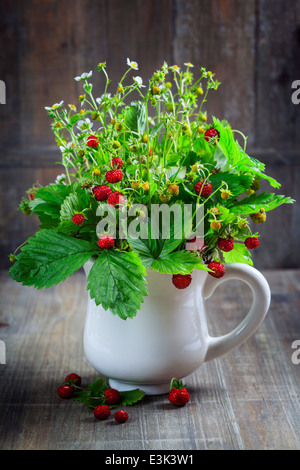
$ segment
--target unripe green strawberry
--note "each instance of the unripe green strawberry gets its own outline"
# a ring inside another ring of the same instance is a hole
[[[131,186],[133,189],[138,190],[140,188],[140,184],[142,184],[138,181],[133,181],[131,184]]]
[[[97,120],[99,117],[99,113],[95,112],[92,112],[91,115],[92,120]]]
[[[253,194],[254,194],[255,191],[252,189],[250,188],[246,190],[245,193],[246,195],[251,196]]]
[[[232,194],[231,193],[229,190],[223,190],[221,193],[221,197],[224,201],[225,200],[229,199]]]
[[[265,222],[266,221],[266,217],[265,210],[263,209],[259,209],[261,210],[257,213],[256,213],[250,215],[252,221],[257,224],[261,224]]]
[[[210,209],[210,212],[215,215],[219,215],[220,214],[220,210],[216,207],[212,207],[214,208]]]
[[[246,219],[242,219],[240,220],[239,220],[238,224],[238,228],[241,230],[245,229],[248,225],[248,223]]]
[[[251,186],[251,189],[254,191],[256,191],[260,189],[261,185],[260,180],[257,178],[255,178]]]
[[[166,203],[170,201],[171,198],[172,197],[166,194],[161,194],[160,193],[159,198],[163,203]]]
[[[121,147],[121,143],[118,141],[113,141],[113,144],[112,145],[114,149],[117,149]]]
[[[159,95],[161,91],[161,89],[159,87],[155,86],[152,88],[152,94],[155,95]]]
[[[222,224],[218,221],[212,221],[210,224],[211,229],[215,231],[219,231],[221,228]]]

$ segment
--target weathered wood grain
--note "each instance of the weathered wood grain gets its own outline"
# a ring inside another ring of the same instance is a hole
[[[296,0],[290,1],[288,7],[286,3],[279,0],[259,0],[257,4],[257,11],[256,16],[257,26],[256,77],[256,122],[255,133],[257,145],[261,146],[287,149],[299,147],[300,141],[300,117],[299,106],[294,105],[291,100],[292,91],[291,86],[294,80],[298,80],[300,76],[300,2]]]
[[[221,119],[227,119],[235,129],[239,129],[249,136],[249,145],[254,143],[253,131],[255,119],[255,87],[254,74],[256,57],[255,52],[255,30],[256,26],[255,5],[255,0],[246,1],[240,0],[202,0],[201,2],[194,0],[187,2],[183,0],[175,0],[175,17],[174,59],[181,65],[189,61],[194,63],[196,72],[202,66],[214,72],[217,78],[222,84],[217,92],[211,91],[208,97],[207,109],[209,116],[214,115]]]
[[[192,398],[184,408],[176,409],[170,405],[166,395],[155,397],[146,397],[143,402],[128,408],[130,418],[125,426],[118,426],[111,417],[107,422],[96,422],[91,411],[81,404],[60,399],[55,392],[67,373],[76,372],[82,376],[84,384],[90,383],[98,376],[85,358],[82,341],[87,296],[84,275],[80,272],[55,288],[39,291],[22,286],[10,280],[3,270],[0,277],[1,310],[0,321],[0,339],[4,340],[7,348],[7,365],[0,365],[0,450],[36,449],[41,450],[200,450],[215,449],[252,450],[257,449],[300,450],[300,403],[299,398],[300,366],[292,363],[292,342],[300,337],[300,271],[265,271],[272,293],[272,303],[266,319],[254,336],[236,350],[218,359],[205,364],[196,372],[185,379]],[[215,335],[223,334],[236,326],[251,305],[251,294],[244,284],[232,281],[219,287],[207,306],[210,334]]]

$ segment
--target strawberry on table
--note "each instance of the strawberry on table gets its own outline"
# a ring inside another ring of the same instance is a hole
[[[170,390],[168,398],[172,405],[179,407],[184,406],[189,401],[190,397],[188,390],[187,390],[185,385],[183,385],[182,381],[180,381],[175,378],[173,378],[170,386],[171,390]]]

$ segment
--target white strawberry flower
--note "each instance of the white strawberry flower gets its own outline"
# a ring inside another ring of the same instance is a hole
[[[92,71],[89,71],[91,72],[81,74],[81,76],[78,76],[74,78],[76,81],[80,81],[85,80],[91,77],[92,75]]]
[[[55,182],[55,184],[64,184],[66,180],[66,176],[65,174],[61,174],[57,176]]]
[[[192,63],[188,62],[189,63],[184,63],[185,66],[190,67],[194,67],[194,65]]]
[[[137,62],[133,61],[129,61],[131,60],[128,58],[127,59],[127,65],[133,69],[136,70],[138,70],[138,66]]]
[[[60,149],[62,153],[69,150],[70,149],[71,149],[75,147],[75,143],[73,142],[69,142],[64,145],[59,146]]]
[[[111,93],[105,93],[107,94],[102,94],[101,97],[97,98],[96,97],[96,101],[99,105],[108,98],[108,100],[111,96]]]
[[[84,119],[86,120],[82,120],[78,121],[77,126],[77,127],[80,131],[84,130],[91,130],[93,126],[93,122],[88,118]]]
[[[46,110],[49,111],[58,109],[63,105],[64,101],[59,102],[61,103],[56,103],[54,104],[50,107],[45,107]]]
[[[133,77],[134,82],[138,85],[139,89],[141,87],[145,87],[145,85],[143,85],[143,81],[141,77],[139,76],[135,76],[137,77]]]

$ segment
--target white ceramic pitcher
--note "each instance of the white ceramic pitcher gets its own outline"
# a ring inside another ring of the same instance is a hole
[[[270,290],[267,281],[259,271],[247,265],[235,263],[226,265],[226,275],[220,279],[215,279],[204,271],[194,270],[192,274],[192,282],[189,287],[183,290],[176,289],[172,283],[172,276],[155,272],[151,270],[147,271],[148,297],[145,297],[141,309],[134,318],[123,320],[100,306],[96,306],[94,301],[89,298],[84,333],[84,349],[89,362],[100,374],[109,378],[110,386],[121,391],[138,388],[150,395],[168,393],[172,377],[182,379],[197,370],[202,363],[216,358],[237,347],[254,333],[266,316],[270,303]],[[211,337],[208,332],[205,310],[205,300],[209,298],[220,284],[231,279],[243,280],[251,289],[253,296],[252,307],[242,322],[231,333],[218,337]],[[85,266],[86,277],[93,264],[89,261]]]

